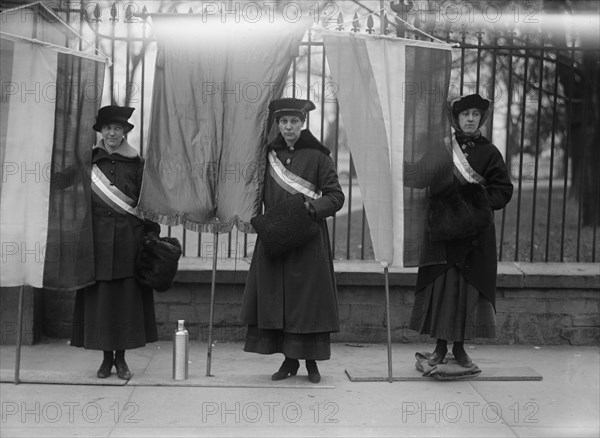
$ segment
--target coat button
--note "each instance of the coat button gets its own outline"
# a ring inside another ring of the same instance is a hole
[[[107,215],[111,216],[113,214],[109,211],[108,210]]]
[[[114,170],[112,170],[111,169],[110,174],[114,174]]]

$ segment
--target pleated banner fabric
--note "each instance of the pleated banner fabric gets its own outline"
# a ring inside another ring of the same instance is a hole
[[[2,38],[0,49],[1,95],[0,128],[0,158],[1,164],[0,197],[0,234],[2,249],[0,285],[4,287],[25,285],[56,290],[74,290],[94,282],[94,266],[91,223],[90,176],[91,148],[95,141],[95,133],[91,128],[101,102],[105,63],[96,59],[63,53],[41,45]]]
[[[424,154],[428,146],[442,141],[449,131],[445,111],[451,64],[451,51],[449,45],[383,36],[372,36],[324,30],[323,37],[327,60],[336,89],[342,124],[346,132],[366,213],[376,260],[391,266],[418,266],[423,254],[422,239],[424,231],[425,190],[406,188],[404,184],[404,164],[417,162]]]
[[[190,230],[208,232],[229,232],[235,224],[243,232],[252,231],[249,221],[261,208],[260,198],[266,162],[266,130],[269,101],[280,97],[292,62],[298,54],[299,45],[311,21],[293,24],[284,22],[256,23],[203,22],[201,17],[153,16],[153,28],[158,44],[149,138],[143,184],[138,207],[146,217],[165,225],[181,225]]]

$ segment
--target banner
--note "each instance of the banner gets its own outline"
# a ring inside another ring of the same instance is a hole
[[[90,179],[91,149],[96,136],[92,128],[97,110],[101,102],[105,63],[92,58],[63,53],[41,45],[10,40],[3,37],[0,41],[0,87],[2,91],[0,113],[0,202],[1,274],[0,287],[25,285],[58,290],[74,290],[94,282],[94,261],[92,245]]]
[[[404,164],[418,161],[430,145],[443,142],[449,128],[445,112],[451,65],[451,51],[449,45],[388,37],[344,33],[324,30],[323,37],[327,59],[336,88],[342,123],[347,133],[348,145],[351,150],[368,222],[376,259],[389,265],[402,266],[417,266],[421,257],[424,222],[425,190],[411,189],[404,186]]]
[[[166,225],[181,225],[194,231],[229,232],[235,224],[242,232],[251,231],[249,221],[261,209],[261,193],[266,163],[266,127],[269,102],[281,96],[291,64],[298,54],[299,45],[310,22],[289,23],[283,22],[255,23],[203,22],[202,17],[188,17],[182,16],[153,16],[153,27],[158,44],[150,127],[143,184],[138,206],[146,217]]]

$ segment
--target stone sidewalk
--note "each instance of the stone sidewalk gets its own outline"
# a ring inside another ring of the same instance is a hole
[[[393,376],[405,380],[387,383],[387,346],[383,344],[332,344],[332,360],[318,364],[324,379],[317,386],[308,382],[303,364],[297,376],[278,382],[270,381],[270,374],[279,368],[281,356],[264,356],[242,352],[242,344],[215,344],[212,350],[211,377],[206,376],[207,344],[192,342],[190,353],[190,379],[175,383],[171,378],[172,351],[170,342],[159,342],[127,353],[127,360],[134,375],[129,382],[122,382],[114,375],[103,381],[94,377],[102,357],[99,352],[71,348],[64,339],[23,347],[21,357],[20,384],[14,385],[15,346],[0,346],[1,383],[0,388],[1,407],[0,437],[61,437],[78,436],[101,437],[157,437],[180,436],[242,437],[321,436],[379,437],[430,436],[493,437],[597,437],[599,433],[599,381],[600,353],[598,347],[469,345],[469,353],[483,371],[479,378],[451,382],[422,377],[414,366],[415,351],[430,351],[433,346],[422,344],[393,344]],[[505,371],[516,379],[538,377],[543,380],[493,380],[493,370]],[[376,382],[352,382],[347,374],[381,379]]]

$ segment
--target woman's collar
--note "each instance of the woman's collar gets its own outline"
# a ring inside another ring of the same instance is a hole
[[[127,158],[134,158],[139,156],[138,152],[129,144],[124,137],[121,143],[114,151],[110,152],[106,147],[103,138],[99,140],[93,148],[98,148],[102,149],[109,154],[115,154],[115,153]]]

